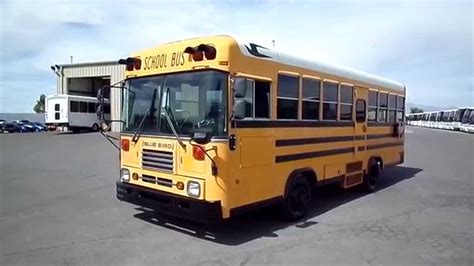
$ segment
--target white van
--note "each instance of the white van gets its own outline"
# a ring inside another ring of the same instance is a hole
[[[69,130],[76,132],[82,129],[87,129],[97,131],[100,129],[100,121],[96,114],[96,105],[98,102],[97,98],[91,97],[61,94],[63,95],[55,95],[47,96],[45,102],[45,125],[50,126],[65,127]],[[110,107],[108,99],[106,100],[105,111],[106,115],[105,119],[110,119]]]

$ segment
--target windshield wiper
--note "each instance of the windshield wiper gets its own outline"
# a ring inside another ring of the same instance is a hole
[[[174,121],[175,122],[176,122],[174,118],[170,113],[168,105],[169,93],[170,89],[168,87],[166,92],[165,106],[163,107],[164,111],[164,114],[167,122],[172,132],[175,136],[178,142],[183,149],[186,149],[186,146],[180,137],[176,130]],[[173,121],[170,119],[173,118]]]
[[[132,138],[132,140],[135,144],[138,140],[143,127],[144,123],[149,115],[150,115],[155,108],[155,102],[157,90],[156,88],[153,93],[152,101],[150,107],[147,111],[142,119],[139,124],[139,125]]]

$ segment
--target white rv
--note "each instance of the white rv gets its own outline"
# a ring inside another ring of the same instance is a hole
[[[96,105],[98,102],[97,98],[93,97],[70,95],[62,95],[52,95],[46,97],[45,106],[45,124],[48,126],[53,126],[64,127],[75,132],[84,129],[90,129],[97,132],[100,128],[100,121],[96,114]],[[110,118],[110,106],[108,100],[106,100],[105,110],[106,114],[105,120]]]

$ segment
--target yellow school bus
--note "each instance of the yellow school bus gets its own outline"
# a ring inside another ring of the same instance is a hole
[[[202,221],[226,219],[248,209],[276,203],[286,219],[294,221],[305,217],[310,209],[312,193],[316,187],[336,182],[343,188],[359,186],[369,191],[375,191],[380,171],[385,167],[402,163],[404,159],[404,138],[405,86],[397,82],[365,73],[314,61],[285,55],[257,44],[240,42],[229,36],[212,36],[171,42],[138,52],[118,62],[126,65],[126,78],[122,92],[122,129],[120,137],[120,177],[116,184],[117,199],[155,210],[159,213]]]

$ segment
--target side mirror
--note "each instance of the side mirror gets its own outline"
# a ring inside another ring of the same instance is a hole
[[[246,96],[246,86],[247,80],[244,78],[236,78],[234,82],[233,93],[234,91],[234,98],[242,98]]]
[[[97,91],[96,97],[99,102],[101,102],[104,97],[103,93],[103,89],[101,88],[100,87]]]
[[[104,106],[100,103],[96,103],[96,112],[97,118],[101,121],[103,121],[104,110]]]
[[[233,114],[233,118],[236,119],[242,119],[246,117],[246,109],[247,103],[246,99],[240,98],[241,99],[236,98],[234,99]]]
[[[196,142],[198,144],[203,145],[207,144],[211,141],[213,134],[212,129],[206,128],[198,128],[200,129],[195,129],[192,131],[190,136],[192,141]]]

